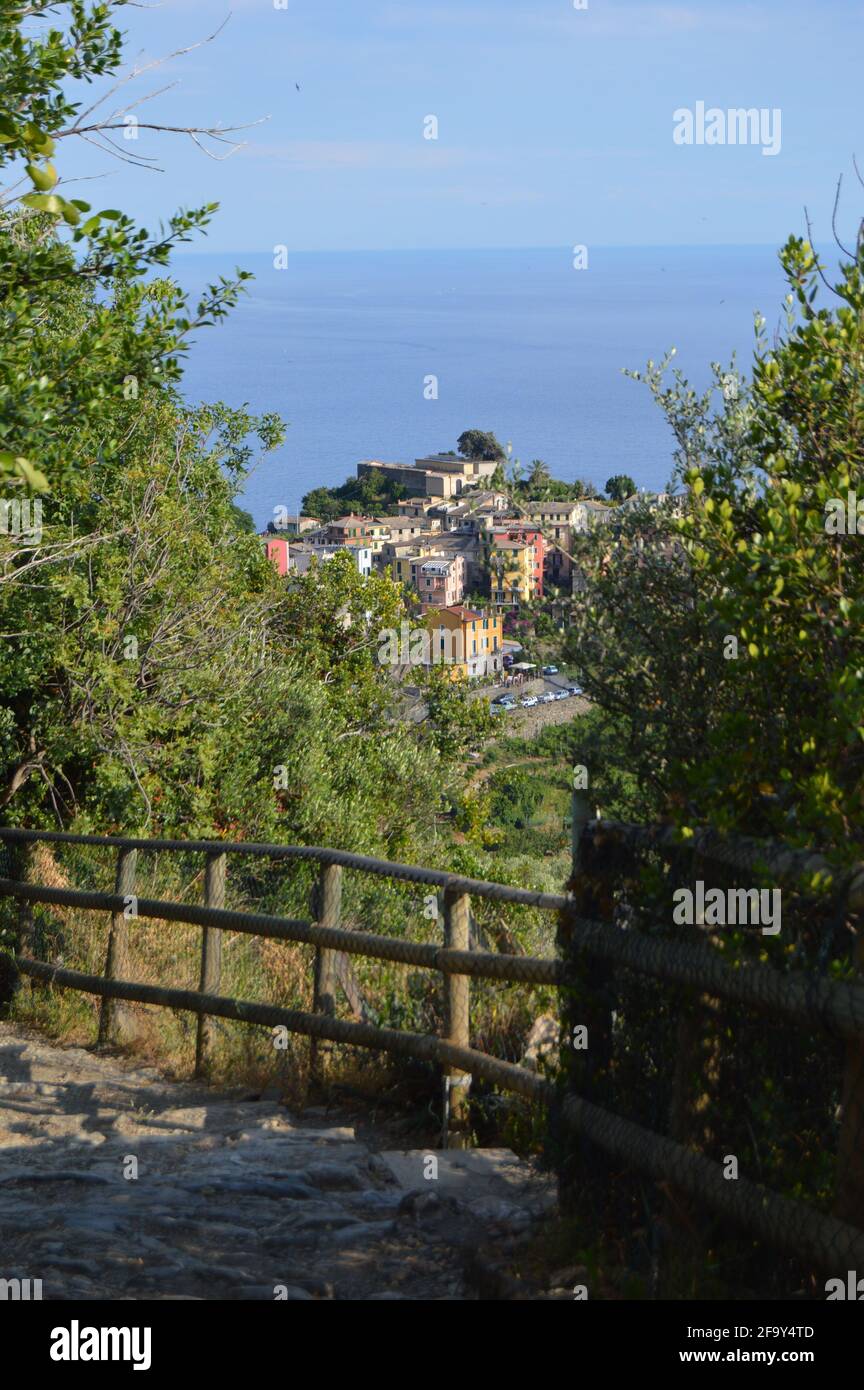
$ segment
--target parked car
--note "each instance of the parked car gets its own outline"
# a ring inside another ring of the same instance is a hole
[[[523,697],[521,701],[521,705],[526,708],[538,705],[538,697],[529,694],[529,696]]]
[[[560,700],[568,698],[569,692],[566,690],[561,690],[555,693],[555,700]]]
[[[568,691],[571,696],[578,696],[583,694],[582,687],[577,684],[573,684],[568,687]]]
[[[554,702],[556,696],[554,691],[545,691],[539,698],[539,703],[545,703]]]
[[[552,665],[547,665],[542,668],[542,674],[547,675],[553,675],[558,674],[559,667]]]

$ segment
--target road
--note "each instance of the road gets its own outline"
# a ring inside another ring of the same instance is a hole
[[[580,696],[537,705],[529,708],[518,707],[495,716],[496,735],[509,734],[523,738],[531,738],[547,725],[569,722],[577,715],[585,713],[592,705],[586,697]],[[560,675],[547,677],[539,676],[518,687],[489,687],[477,692],[478,696],[490,701],[500,694],[510,693],[519,701],[527,695],[539,695],[546,691],[558,691],[572,683],[567,677]]]

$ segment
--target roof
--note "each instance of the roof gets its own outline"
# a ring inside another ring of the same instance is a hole
[[[480,613],[460,605],[452,605],[442,609],[438,609],[439,612],[444,611],[450,612],[464,620],[479,620],[484,616]]]
[[[425,517],[392,517],[386,516],[379,519],[380,524],[387,527],[392,530],[413,529],[417,529],[424,530],[424,525],[428,528],[428,523]]]
[[[570,501],[551,501],[547,502],[539,501],[533,501],[528,504],[532,518],[536,513],[547,512],[555,514],[563,514],[568,513],[576,509],[581,504],[581,499]]]

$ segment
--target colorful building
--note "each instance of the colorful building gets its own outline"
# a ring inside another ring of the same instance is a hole
[[[465,561],[462,555],[447,556],[415,559],[411,564],[411,583],[423,603],[441,607],[448,607],[461,602],[465,588]]]
[[[494,674],[503,670],[503,632],[501,615],[492,612],[482,613],[457,604],[441,608],[423,608],[431,638],[428,665],[445,664],[455,679],[461,676],[470,678]]]
[[[544,566],[546,546],[542,530],[536,524],[509,521],[502,525],[494,527],[488,535],[487,549],[493,581],[495,577],[495,555],[502,555],[515,561],[512,569],[518,582],[519,600],[524,603],[543,596]],[[529,549],[527,582],[523,576],[524,560],[520,551],[526,545]],[[512,581],[506,586],[512,592]],[[486,532],[482,537],[486,541]]]
[[[275,566],[278,574],[282,577],[288,574],[289,564],[289,542],[283,537],[268,535],[264,536],[264,547],[266,556]]]

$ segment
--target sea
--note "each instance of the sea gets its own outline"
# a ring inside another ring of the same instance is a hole
[[[708,384],[712,361],[750,371],[754,344],[754,313],[763,313],[770,334],[783,320],[784,281],[775,246],[589,248],[585,268],[576,269],[573,248],[290,253],[277,270],[274,256],[188,253],[174,259],[174,274],[191,294],[239,266],[256,276],[227,320],[199,331],[186,363],[183,388],[189,401],[220,401],[282,416],[288,429],[281,449],[254,461],[241,502],[262,529],[280,507],[295,513],[309,489],[343,484],[364,458],[397,462],[452,449],[468,427],[492,431],[524,467],[541,457],[557,479],[585,478],[601,491],[611,474],[628,473],[643,490],[663,490],[670,480],[674,440],[647,387],[624,375],[676,348],[675,364],[697,388]]]

